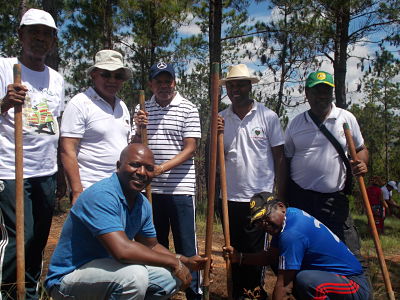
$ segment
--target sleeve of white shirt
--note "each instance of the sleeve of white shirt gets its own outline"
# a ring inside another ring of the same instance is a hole
[[[85,132],[86,128],[85,120],[84,115],[80,109],[71,100],[68,104],[63,115],[61,125],[61,137],[82,138]]]
[[[288,158],[292,158],[294,154],[295,150],[295,146],[292,139],[291,134],[291,124],[288,124],[290,125],[286,128],[285,135],[285,142],[284,146],[285,156]]]
[[[284,144],[284,141],[282,127],[279,119],[276,113],[273,112],[270,117],[270,119],[268,123],[268,132],[270,140],[271,147],[275,147]]]
[[[134,136],[136,133],[136,125],[134,119],[134,118],[139,110],[140,109],[140,105],[139,104],[135,107],[134,114],[132,123],[131,132],[131,136]]]
[[[349,124],[353,138],[356,149],[357,148],[361,147],[364,143],[364,140],[358,123],[354,115],[349,112],[349,116],[350,124]]]
[[[193,106],[188,112],[183,131],[183,138],[193,137],[194,138],[200,138],[201,136],[201,131],[199,114],[197,108]]]

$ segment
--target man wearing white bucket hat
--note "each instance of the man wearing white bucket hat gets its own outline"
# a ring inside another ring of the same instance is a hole
[[[381,188],[383,194],[383,198],[386,202],[388,205],[388,215],[394,215],[400,218],[400,205],[397,204],[392,198],[392,190],[400,191],[398,189],[395,181],[388,181],[387,184],[382,187]]]
[[[45,65],[45,59],[55,44],[57,35],[57,27],[51,15],[43,10],[35,9],[29,9],[22,17],[18,32],[19,40],[22,46],[22,51],[20,57],[6,58],[0,58],[0,161],[0,265],[1,294],[0,299],[16,299],[16,283],[15,198],[15,173],[14,106],[22,103],[23,125],[24,197],[25,243],[25,259],[26,299],[37,299],[37,284],[40,277],[42,265],[42,253],[46,244],[51,224],[55,200],[57,163],[57,149],[59,137],[57,119],[63,110],[64,94],[64,81],[61,75],[54,70]],[[21,84],[13,84],[13,64],[21,64]]]
[[[258,252],[264,248],[265,234],[262,230],[254,228],[247,230],[249,223],[249,199],[256,193],[263,191],[274,192],[274,182],[277,182],[279,195],[283,192],[285,181],[285,161],[283,151],[284,138],[278,116],[271,110],[251,98],[252,85],[259,81],[258,77],[251,76],[247,66],[242,64],[230,67],[226,78],[221,80],[221,84],[226,86],[228,96],[232,103],[229,107],[220,113],[219,127],[224,127],[224,145],[226,172],[230,175],[227,179],[227,186],[230,230],[232,246],[243,252]],[[243,266],[236,264],[232,266],[233,288],[233,299],[240,299],[246,296],[243,289],[253,290],[261,285],[262,268],[257,266]]]
[[[87,69],[87,74],[92,78],[93,86],[72,98],[68,104],[63,116],[61,128],[61,157],[70,186],[72,203],[74,203],[82,191],[94,183],[111,175],[115,170],[115,164],[122,149],[127,146],[130,138],[130,114],[124,102],[115,95],[122,87],[123,83],[132,76],[131,70],[123,65],[123,56],[118,52],[113,50],[100,50],[95,57],[95,64]]]

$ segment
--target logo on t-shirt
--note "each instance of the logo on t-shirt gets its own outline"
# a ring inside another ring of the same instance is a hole
[[[24,125],[25,130],[31,133],[42,134],[48,134],[52,135],[56,134],[58,129],[55,118],[49,108],[47,99],[43,99],[42,102],[37,103],[33,104],[29,96],[27,96],[24,105],[23,115]]]
[[[260,127],[256,127],[252,129],[251,130],[251,138],[254,139],[264,139],[265,137],[263,132],[261,128]]]

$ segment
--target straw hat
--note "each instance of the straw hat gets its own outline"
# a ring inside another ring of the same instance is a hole
[[[254,76],[251,76],[249,71],[246,65],[244,64],[237,64],[239,65],[230,66],[228,70],[227,76],[225,79],[221,79],[220,81],[222,85],[225,85],[227,81],[240,80],[248,80],[253,84],[259,82],[258,78]]]
[[[129,68],[125,67],[123,63],[123,59],[122,55],[118,52],[113,50],[102,50],[98,52],[97,52],[95,56],[95,64],[87,69],[87,73],[89,76],[91,72],[96,68],[110,71],[114,71],[119,69],[123,69],[126,75],[127,79],[132,77],[132,72]]]

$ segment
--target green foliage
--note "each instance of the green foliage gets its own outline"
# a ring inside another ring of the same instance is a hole
[[[378,175],[388,179],[398,179],[400,176],[400,164],[398,160],[399,150],[399,142],[400,117],[398,113],[400,109],[400,83],[397,78],[400,72],[400,61],[393,56],[394,55],[384,49],[376,58],[372,64],[370,71],[367,71],[363,81],[364,87],[363,91],[366,96],[363,101],[364,107],[357,105],[353,105],[351,110],[357,118],[361,127],[366,144],[370,152],[369,172],[369,176]]]

